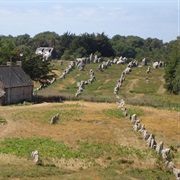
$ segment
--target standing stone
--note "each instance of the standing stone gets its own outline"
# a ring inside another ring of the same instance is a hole
[[[147,140],[147,146],[150,147],[151,146],[151,142],[153,138],[153,134],[150,134],[149,138]]]
[[[173,174],[175,175],[176,179],[176,180],[180,180],[180,169],[174,168],[173,169]]]
[[[35,163],[37,164],[39,160],[39,156],[38,153],[39,155],[38,150],[34,150],[36,151],[32,151],[31,155]]]
[[[150,135],[149,134],[147,130],[144,130],[143,135],[143,137],[146,141],[148,139]]]
[[[170,149],[168,147],[167,149],[163,149],[161,152],[163,160],[164,158],[165,160],[168,156],[170,152]]]
[[[136,122],[136,114],[133,114],[131,117],[131,122],[134,123]]]
[[[159,142],[161,143],[157,144],[156,149],[157,153],[160,154],[163,149],[163,142]]]
[[[172,170],[174,170],[172,169],[176,167],[175,166],[173,162],[171,161],[166,161],[165,163],[168,168]]]
[[[144,133],[145,129],[145,125],[142,125],[139,131],[139,132]]]
[[[145,57],[142,61],[142,66],[146,66],[147,65],[147,61]]]
[[[128,115],[128,111],[127,108],[124,108],[123,112],[123,116],[127,117],[126,116]]]
[[[90,63],[93,63],[94,59],[93,53],[91,53],[89,59],[90,59]]]
[[[156,149],[156,146],[157,144],[154,137],[151,141],[150,147],[153,149]]]

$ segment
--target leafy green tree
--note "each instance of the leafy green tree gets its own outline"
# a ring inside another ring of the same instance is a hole
[[[180,61],[179,63],[178,61],[177,66],[175,69],[175,77],[173,81],[173,93],[175,94],[179,94],[180,96]]]
[[[144,40],[141,38],[137,36],[127,36],[126,39],[126,43],[130,46],[134,48],[139,48],[143,46],[144,44]]]
[[[165,69],[165,87],[169,93],[179,94],[180,92],[180,41],[178,40],[175,41],[171,41],[168,45],[168,52],[169,52],[168,56],[167,65]]]
[[[159,60],[163,61],[165,60],[164,58],[166,57],[165,46],[167,45],[163,44],[163,41],[156,38],[152,38],[148,37],[150,38],[145,39],[144,46],[143,48],[145,48],[144,51],[145,49],[144,53],[145,51],[147,55],[146,57],[149,59],[154,60],[152,61],[158,60],[159,62]]]
[[[49,79],[53,79],[51,78],[56,76],[55,75],[52,71],[52,69],[49,61],[43,61],[42,56],[35,55],[31,55],[28,59],[29,60],[24,61],[22,65],[23,65],[22,67],[26,73],[30,76],[31,79],[42,84],[46,84]]]
[[[97,34],[95,38],[96,42],[96,48],[94,52],[98,51],[99,52],[100,52],[103,57],[109,57],[114,56],[114,51],[112,47],[109,39],[107,35],[104,34],[104,32],[100,34],[100,33]]]
[[[66,33],[60,38],[64,41],[61,42],[62,47],[65,47],[60,51],[63,52],[63,56],[61,57],[67,57],[67,52],[70,52],[71,54],[74,58],[79,57],[86,57],[90,55],[92,53],[99,52],[102,56],[107,57],[113,56],[114,55],[114,51],[110,43],[110,41],[108,37],[103,33],[99,34],[99,33],[95,35],[94,33],[92,34],[85,33],[79,36],[72,35],[68,33]]]
[[[58,49],[59,53],[60,58],[64,53],[66,51],[71,52],[70,45],[73,39],[76,37],[75,34],[69,33],[71,32],[67,32],[65,33],[61,36],[60,37],[59,44],[60,42],[60,48]]]
[[[74,59],[75,58],[82,57],[86,57],[87,56],[86,49],[82,47],[78,48],[73,54]]]
[[[143,40],[140,38],[135,36],[131,36],[125,37],[126,36],[115,35],[110,41],[112,45],[113,50],[114,48],[115,56],[121,56],[131,58],[135,58],[136,56],[136,48],[138,48],[142,46],[143,44]]]
[[[15,54],[14,55],[14,50],[16,46],[14,40],[15,39],[11,36],[7,36],[9,37],[1,37],[0,42],[0,60],[1,64],[6,64],[6,62],[13,58]]]
[[[67,49],[67,51],[66,49],[61,57],[61,59],[66,60],[73,60],[74,58],[71,53],[73,52],[69,52],[71,51]]]
[[[86,55],[90,55],[90,54],[95,52],[96,50],[96,43],[95,38],[97,36],[93,33],[91,34],[85,33],[80,36],[81,45],[86,51]]]
[[[22,35],[20,35],[16,37],[15,38],[15,42],[16,46],[25,45],[27,46],[31,38],[30,35],[26,34]]]

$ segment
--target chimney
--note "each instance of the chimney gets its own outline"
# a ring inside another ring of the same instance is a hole
[[[11,60],[10,62],[9,60],[6,64],[7,66],[11,66],[12,64]]]
[[[17,61],[16,64],[17,65],[21,67],[22,67],[22,61]]]

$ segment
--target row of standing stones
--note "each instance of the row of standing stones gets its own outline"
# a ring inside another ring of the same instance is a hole
[[[128,114],[128,110],[125,106],[125,101],[122,99],[117,95],[118,93],[119,88],[122,86],[122,83],[125,79],[124,75],[129,73],[131,72],[133,67],[135,67],[134,65],[130,66],[132,65],[128,64],[127,68],[123,71],[119,80],[115,88],[114,89],[114,94],[116,94],[116,98],[119,100],[118,104],[120,105],[117,107],[121,109],[123,114],[125,117],[129,117],[130,120],[133,125],[133,130],[136,132],[140,132],[143,138],[146,142],[147,146],[155,150],[156,150],[157,153],[160,154],[165,161],[165,166],[166,164],[167,168],[171,170],[175,176],[176,180],[180,180],[180,169],[176,168],[175,164],[169,159],[170,149],[171,148],[164,148],[164,144],[162,141],[158,143],[156,142],[154,134],[150,134],[145,127],[145,125],[141,125],[140,120],[137,119],[137,115],[135,114],[132,115]],[[150,73],[150,67],[148,66],[146,73]]]

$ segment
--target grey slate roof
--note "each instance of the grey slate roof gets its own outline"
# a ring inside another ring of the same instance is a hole
[[[33,85],[33,83],[29,76],[26,74],[20,66],[0,66],[0,80],[5,88],[9,87],[13,87],[26,86]]]

